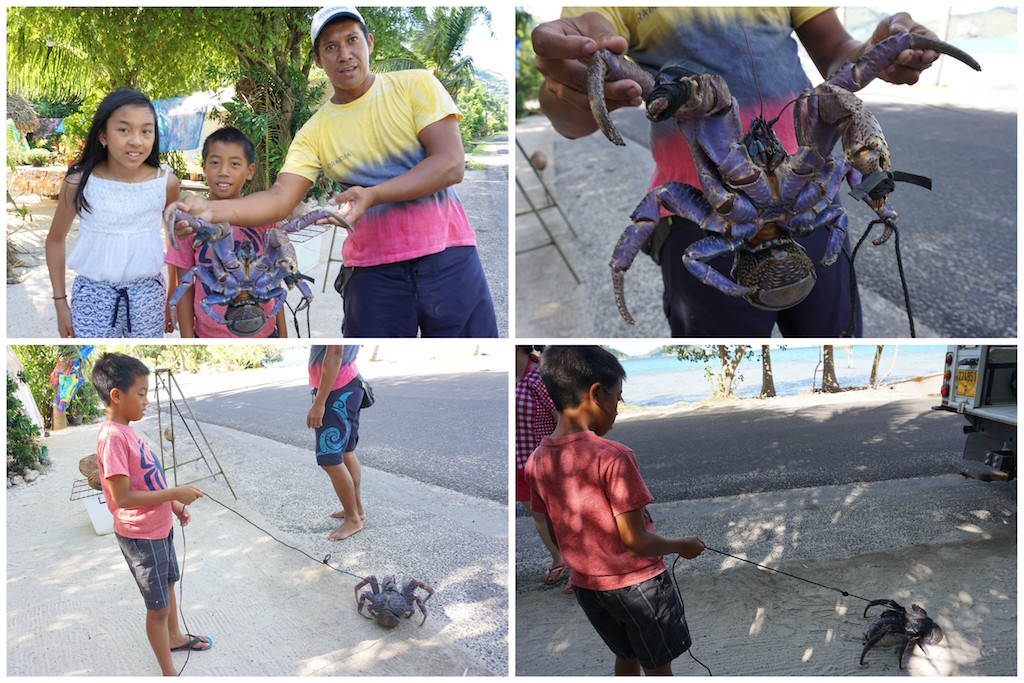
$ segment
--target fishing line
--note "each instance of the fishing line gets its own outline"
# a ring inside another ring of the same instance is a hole
[[[322,559],[318,559],[300,548],[289,544],[281,540],[265,529],[256,524],[237,511],[229,507],[207,493],[203,491],[203,498],[207,498],[236,515],[252,526],[265,534],[282,545],[298,552],[315,562],[340,573],[346,574],[362,581],[363,577],[341,568],[331,565],[328,563],[332,556],[329,552]]]
[[[846,597],[853,597],[868,602],[873,602],[868,599],[837,588],[806,579],[765,565],[754,562],[705,545],[705,550],[711,551],[755,566],[759,568],[768,570],[829,590],[835,591]],[[678,554],[673,562],[671,571],[673,583],[681,604],[683,603],[676,576],[676,565],[682,557]],[[708,671],[708,676],[712,675],[711,670],[692,654],[692,646],[687,651],[694,660]],[[685,616],[685,606],[683,610]]]
[[[231,508],[204,491],[202,497],[210,500],[236,515],[249,524],[279,543],[302,554],[313,561],[337,572],[345,574],[360,580],[364,578],[347,570],[328,564],[332,556],[329,552],[321,560],[311,555],[302,549],[284,542],[237,511]],[[178,605],[185,633],[190,639],[190,643],[192,637],[185,622],[183,607],[182,590],[186,552],[185,545],[184,525],[182,525],[182,554],[180,575],[178,584],[179,588],[179,596]],[[192,650],[190,646],[185,661],[178,673],[179,677],[188,662]]]

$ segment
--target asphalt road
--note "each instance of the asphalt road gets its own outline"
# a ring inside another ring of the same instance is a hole
[[[668,416],[619,420],[606,437],[629,446],[635,452],[642,475],[657,503],[863,482],[872,482],[946,475],[953,471],[950,463],[963,453],[965,420],[949,413],[931,410],[935,397],[912,397],[879,403],[823,404],[797,409],[766,408],[758,400],[724,404]]]
[[[880,404],[822,405],[796,410],[761,410],[755,404],[741,409],[728,405],[661,419],[633,419],[618,422],[607,437],[628,444],[637,454],[640,469],[656,501],[688,500],[808,487],[942,475],[951,472],[950,462],[962,452],[964,420],[955,415],[931,410],[935,397],[900,399]]]
[[[894,169],[932,178],[932,192],[910,184],[898,184],[889,201],[900,214],[900,245],[915,324],[949,337],[1015,337],[1017,332],[1017,206],[1016,189],[1017,113],[931,105],[914,100],[912,90],[902,99],[865,97],[867,106],[876,116],[888,140]],[[855,270],[862,297],[882,299],[899,312],[905,325],[904,300],[893,240],[879,248],[866,241],[856,256]],[[646,148],[650,127],[641,107],[616,111],[612,118],[623,137]],[[849,231],[854,246],[876,215],[865,205],[850,198],[845,184],[840,196],[850,218]],[[608,143],[608,160],[624,158]],[[881,234],[878,226],[868,240]],[[631,205],[621,214],[628,217]]]
[[[372,379],[376,403],[361,413],[358,454],[361,464],[468,495],[503,503],[508,501],[507,468],[507,418],[508,404],[507,377],[503,372],[406,377],[389,377]],[[299,380],[294,383],[227,391],[186,398],[200,422],[224,426],[286,444],[313,447],[313,433],[305,427],[305,415],[311,402],[310,388]]]

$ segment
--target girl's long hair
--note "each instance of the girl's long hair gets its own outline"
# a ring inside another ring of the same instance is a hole
[[[136,90],[124,88],[108,94],[99,105],[93,119],[81,156],[69,169],[68,173],[80,173],[80,178],[74,197],[74,206],[77,213],[92,210],[84,196],[86,183],[92,171],[97,164],[107,159],[108,153],[99,140],[100,132],[105,130],[108,121],[114,112],[121,107],[128,105],[146,106],[150,109],[156,123],[157,117],[155,107],[146,95]],[[154,131],[154,140],[152,150],[143,163],[159,169],[159,131],[157,126]]]

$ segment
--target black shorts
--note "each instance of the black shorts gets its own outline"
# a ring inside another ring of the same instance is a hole
[[[574,586],[574,594],[591,623],[616,657],[625,660],[637,659],[644,669],[654,669],[669,663],[689,649],[692,643],[686,622],[682,603],[674,589],[669,572],[665,571],[656,577],[628,587],[606,591],[595,591]]]
[[[166,538],[156,540],[127,538],[115,533],[122,552],[144,599],[147,610],[158,610],[169,606],[169,584],[180,581],[180,574],[175,552],[172,529]]]

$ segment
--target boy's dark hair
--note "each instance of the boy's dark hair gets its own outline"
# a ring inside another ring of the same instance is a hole
[[[544,384],[556,410],[560,412],[565,409],[579,406],[590,387],[597,381],[602,387],[610,391],[617,381],[625,379],[626,375],[625,370],[613,354],[598,346],[547,346],[541,357],[540,373]]]
[[[367,25],[363,22],[359,21],[352,16],[348,15],[340,15],[327,22],[321,29],[314,42],[314,52],[319,58],[319,52],[320,38],[325,30],[330,26],[343,21],[351,21],[355,22],[363,35],[364,39],[368,39],[369,33]]]
[[[202,154],[202,162],[205,164],[208,152],[211,145],[216,142],[230,143],[240,145],[243,149],[247,163],[251,165],[255,162],[255,152],[254,145],[242,131],[234,127],[229,126],[225,126],[214,131],[207,137],[203,145]]]
[[[92,383],[104,405],[110,406],[110,393],[112,389],[116,388],[123,392],[128,391],[139,377],[148,376],[150,372],[146,365],[136,358],[121,353],[104,353],[94,365],[90,377]]]
[[[121,107],[131,105],[148,107],[154,117],[154,133],[153,148],[143,163],[159,169],[159,123],[155,108],[147,96],[141,92],[132,89],[122,88],[108,94],[98,106],[90,128],[80,157],[69,169],[68,173],[80,173],[80,178],[72,201],[77,213],[90,212],[91,208],[84,196],[86,182],[97,164],[108,158],[108,152],[99,139],[100,132],[105,130],[106,124],[114,112]]]

